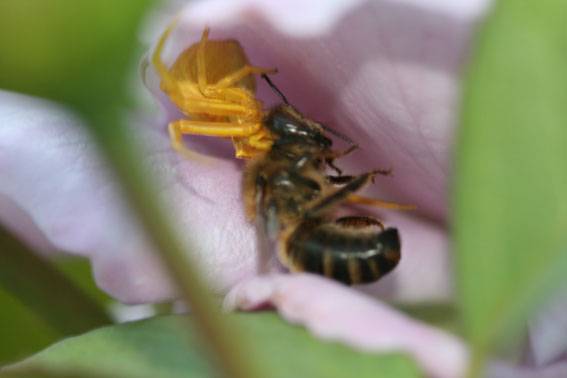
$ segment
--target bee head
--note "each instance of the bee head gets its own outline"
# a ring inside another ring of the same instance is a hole
[[[320,124],[304,117],[292,107],[290,105],[284,104],[273,109],[268,115],[266,121],[266,126],[276,138],[275,144],[302,144],[320,147],[322,149],[326,149],[331,147],[332,141],[324,135],[324,129]]]

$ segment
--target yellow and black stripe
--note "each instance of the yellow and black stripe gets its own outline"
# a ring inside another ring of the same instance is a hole
[[[369,283],[378,280],[397,266],[401,256],[400,238],[397,229],[389,228],[383,231],[367,227],[354,229],[333,223],[325,223],[314,225],[310,221],[299,225],[288,240],[286,248],[288,263],[293,270],[310,272],[320,274],[347,284]]]

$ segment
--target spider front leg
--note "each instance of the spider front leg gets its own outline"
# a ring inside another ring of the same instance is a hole
[[[183,141],[183,135],[187,134],[222,137],[247,137],[256,133],[262,127],[261,123],[240,124],[238,125],[228,122],[213,122],[193,120],[179,120],[170,123],[168,128],[172,146],[179,153],[189,158],[195,158],[195,153],[186,147]]]
[[[197,83],[200,91],[203,96],[213,98],[218,98],[222,93],[219,94],[218,91],[234,86],[242,79],[249,75],[256,74],[272,74],[278,71],[274,68],[265,68],[253,66],[246,64],[240,68],[214,83],[209,83],[206,76],[207,70],[205,55],[205,51],[209,33],[209,28],[205,28],[198,46],[197,55]]]
[[[213,87],[217,89],[221,89],[230,87],[234,85],[244,78],[249,75],[256,74],[272,74],[277,73],[277,69],[273,68],[265,68],[247,65],[228,75],[222,79],[217,82]]]

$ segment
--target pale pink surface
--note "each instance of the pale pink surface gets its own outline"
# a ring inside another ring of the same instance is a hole
[[[542,310],[529,322],[529,340],[531,348],[530,352],[531,363],[535,366],[540,367],[544,367],[552,363],[563,360],[564,364],[563,368],[565,372],[563,376],[567,377],[567,285],[563,284],[557,289],[555,294],[542,306]]]
[[[342,342],[361,350],[377,352],[408,352],[426,372],[435,377],[444,377],[451,378],[463,376],[466,366],[468,357],[466,349],[462,342],[455,337],[425,324],[412,319],[388,306],[362,294],[355,293],[349,288],[321,277],[309,274],[277,275],[254,278],[235,287],[226,297],[225,308],[251,310],[269,304],[273,305],[284,318],[293,323],[302,324],[320,338]]]
[[[381,284],[371,285],[363,290],[402,301],[447,300],[451,295],[451,278],[444,221],[452,129],[461,63],[465,57],[473,24],[479,19],[484,1],[467,1],[468,7],[434,1],[430,10],[428,2],[312,2],[307,7],[275,6],[273,2],[252,1],[230,2],[209,1],[189,4],[166,49],[164,59],[170,63],[180,51],[197,40],[205,22],[212,27],[212,38],[227,36],[239,39],[255,64],[279,67],[281,73],[274,79],[304,113],[346,133],[362,145],[362,149],[341,164],[352,173],[380,167],[393,167],[395,177],[382,179],[367,193],[419,205],[419,213],[407,214],[379,213],[383,218],[400,229],[404,246],[402,265]],[[43,246],[87,256],[93,260],[96,280],[103,289],[125,302],[138,303],[165,300],[176,296],[137,226],[120,200],[112,181],[86,135],[75,127],[80,121],[61,110],[35,100],[4,94],[2,104],[3,127],[0,131],[0,173],[4,179],[0,183],[0,192],[29,218],[27,223],[9,215],[12,228],[34,228],[45,237]],[[147,162],[158,174],[163,196],[171,205],[176,223],[204,266],[204,270],[222,292],[256,271],[255,231],[245,220],[241,209],[240,186],[241,164],[232,158],[229,143],[209,138],[191,138],[191,147],[215,156],[205,164],[182,159],[169,148],[164,122],[146,122],[133,122],[135,133],[147,146]],[[276,98],[261,84],[259,97],[273,102]],[[155,74],[149,69],[149,84],[154,93],[158,92]],[[168,105],[168,120],[180,116]],[[295,33],[288,33],[293,24],[298,27]]]
[[[48,102],[0,91],[0,194],[0,218],[31,243],[41,243],[44,248],[82,255],[91,258],[97,283],[110,294],[127,303],[148,303],[174,298],[175,294],[137,224],[122,202],[112,179],[81,125],[82,121],[62,108]],[[147,146],[147,163],[159,178],[159,184],[181,233],[192,246],[209,277],[213,278],[218,290],[224,291],[244,276],[251,275],[255,271],[254,230],[244,219],[239,195],[240,173],[231,160],[215,160],[204,166],[197,165],[187,170],[186,163],[171,150],[166,135],[143,124],[137,124],[134,136]],[[224,172],[219,175],[206,174],[215,171]],[[189,172],[195,175],[188,181]]]
[[[401,265],[384,280],[360,289],[377,297],[406,302],[451,300],[452,278],[445,225],[447,210],[447,185],[450,180],[452,137],[458,105],[460,73],[469,51],[469,40],[488,3],[484,0],[316,1],[273,2],[265,0],[217,0],[189,3],[163,57],[170,64],[181,50],[197,41],[205,23],[212,28],[211,38],[235,37],[242,43],[254,65],[276,66],[281,72],[273,79],[295,105],[307,115],[337,128],[361,144],[362,149],[340,165],[348,172],[360,172],[379,167],[393,167],[395,177],[381,179],[366,194],[419,205],[419,211],[411,214],[380,212],[381,217],[401,230],[403,248]],[[91,258],[97,283],[113,296],[127,303],[145,303],[167,300],[176,296],[133,218],[125,208],[113,182],[87,135],[78,127],[83,122],[64,109],[36,99],[0,92],[0,220],[41,251],[61,250]],[[233,159],[229,142],[193,137],[189,142],[192,147],[213,156],[206,164],[182,159],[170,150],[164,121],[134,120],[132,133],[147,146],[147,163],[158,176],[162,195],[171,207],[172,218],[198,258],[207,276],[221,293],[255,274],[257,267],[255,230],[243,217],[239,190],[242,165]],[[306,325],[322,336],[340,339],[358,347],[375,350],[394,348],[410,351],[430,373],[461,372],[466,353],[457,339],[414,321],[353,291],[317,277],[277,277],[273,283],[261,278],[239,285],[227,301],[245,298],[253,303],[268,299],[277,287],[286,292],[288,301],[273,301],[287,317]],[[532,328],[533,351],[542,365],[561,356],[566,349],[557,337],[548,344],[547,337],[557,335],[533,323]],[[148,84],[168,109],[166,119],[180,117],[157,88],[157,80],[150,69]],[[362,311],[348,314],[336,311],[320,324],[320,314],[337,306],[348,309],[351,304]],[[269,104],[277,100],[260,82],[258,95]],[[425,341],[440,343],[443,353],[425,347]],[[351,327],[353,316],[359,316],[356,328]],[[377,332],[391,327],[397,334]],[[153,31],[154,40],[165,24]],[[368,336],[362,329],[372,329]]]
[[[562,361],[537,368],[522,366],[513,366],[501,363],[494,363],[488,366],[486,373],[486,378],[562,378],[567,377],[567,358],[564,358]]]
[[[393,167],[396,179],[385,182],[369,191],[373,195],[386,193],[391,197],[418,205],[422,213],[441,221],[445,219],[447,211],[447,183],[451,166],[451,147],[458,101],[460,75],[468,52],[469,40],[475,25],[482,15],[487,2],[479,0],[460,1],[458,6],[449,1],[331,1],[291,2],[278,2],[255,0],[240,1],[215,0],[189,4],[184,10],[180,23],[165,54],[166,61],[171,63],[183,48],[197,41],[205,24],[211,27],[211,38],[235,38],[241,42],[254,65],[278,67],[279,73],[273,78],[293,104],[306,114],[346,133],[363,148],[343,164],[351,172],[378,166]],[[260,85],[260,97],[274,99],[264,86]],[[320,21],[321,13],[327,15],[326,23]],[[295,33],[289,34],[290,24],[295,27]]]

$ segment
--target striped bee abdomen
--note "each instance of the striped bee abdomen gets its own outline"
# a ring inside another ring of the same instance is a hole
[[[347,284],[369,283],[377,280],[396,267],[400,259],[400,241],[397,229],[389,228],[383,231],[374,225],[368,223],[372,218],[360,217],[360,223],[354,217],[349,217],[348,224],[339,223],[306,221],[299,225],[287,241],[286,250],[288,264],[291,269],[297,271],[305,271],[324,275]]]

